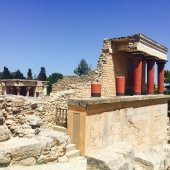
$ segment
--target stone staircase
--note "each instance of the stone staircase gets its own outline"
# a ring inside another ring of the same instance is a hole
[[[87,164],[87,160],[85,157],[81,156],[80,155],[80,151],[76,149],[76,145],[71,143],[66,146],[66,151],[65,158],[63,160],[56,163],[57,162],[50,162],[46,164],[34,165],[29,166],[15,165],[4,168],[0,168],[0,170],[45,170],[57,170],[55,169],[62,170],[86,170]],[[20,146],[25,148],[26,141],[27,143],[30,142],[29,145],[32,145],[28,148],[30,148],[34,146],[33,144],[37,142],[32,139],[24,139],[16,138],[18,139],[13,140],[18,147],[19,143],[18,140],[20,141],[21,139],[21,144],[19,145],[24,145],[24,146]],[[59,136],[67,136],[66,129],[61,127],[53,127],[52,129],[58,132]],[[37,148],[37,146],[41,146],[41,143],[37,143],[39,144],[34,147]],[[8,144],[11,141],[7,141]],[[14,144],[12,144],[15,148]],[[9,145],[11,146],[11,144]]]
[[[82,156],[80,156],[80,151],[76,149],[76,145],[74,144],[69,144],[66,148],[66,155],[69,160],[77,158],[79,159],[80,158],[85,158]]]
[[[74,144],[69,144],[66,148],[66,155],[69,161],[69,162],[79,160],[85,161],[86,159],[85,157],[81,156],[80,155],[80,151],[76,149],[76,145]],[[67,134],[67,129],[64,127],[58,126],[56,125],[52,127],[52,129],[58,132]]]
[[[54,131],[65,133],[66,134],[67,133],[67,129],[64,127],[55,125],[50,128],[54,130],[56,130]]]

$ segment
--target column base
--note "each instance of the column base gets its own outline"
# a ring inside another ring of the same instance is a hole
[[[116,93],[116,96],[124,96],[126,94],[122,93]]]
[[[148,93],[146,94],[148,95],[154,95],[154,92],[150,92]]]
[[[141,95],[141,93],[140,92],[136,92],[132,95]]]
[[[158,94],[164,94],[164,92],[158,92]]]
[[[91,93],[91,97],[101,97],[101,93]]]

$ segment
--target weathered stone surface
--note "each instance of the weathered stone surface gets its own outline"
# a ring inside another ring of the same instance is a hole
[[[3,142],[1,143],[1,147],[6,148],[7,148],[10,153],[11,153],[12,161],[17,161],[25,159],[31,157],[36,157],[40,155],[42,148],[43,147],[41,142],[39,140],[32,138],[33,139],[19,138],[13,138],[5,142]]]
[[[128,164],[124,158],[122,158],[124,157],[118,154],[112,153],[111,157],[107,160],[103,160],[103,158],[94,158],[88,157],[87,160],[87,170],[129,170],[129,168]],[[106,154],[102,156],[106,157],[109,155]]]
[[[24,165],[30,165],[39,164],[57,161],[57,163],[60,156],[60,160],[65,160],[61,158],[64,157],[66,153],[66,145],[70,142],[70,138],[65,134],[63,133],[59,133],[55,131],[51,130],[40,129],[40,134],[35,135],[35,129],[27,129],[27,126],[24,128],[21,127],[25,125],[20,125],[22,126],[17,126],[14,133],[18,133],[20,137],[16,137],[9,139],[11,140],[5,141],[0,143],[0,159],[3,158],[0,162],[0,166],[15,165],[15,164]]]
[[[157,153],[152,154],[147,152],[145,153],[141,153],[137,155],[136,154],[135,161],[135,169],[138,170],[165,170],[165,168],[164,163],[166,159],[164,155],[156,154]]]
[[[31,107],[34,111],[37,107],[37,102],[36,104],[35,102],[31,104]]]
[[[9,119],[5,121],[6,125],[10,125],[9,126],[14,124],[15,123],[14,120],[10,119]]]
[[[68,100],[68,105],[83,106],[85,107],[90,105],[101,104],[108,103],[106,104],[113,103],[130,102],[140,101],[149,100],[163,100],[163,99],[167,100],[170,96],[168,95],[142,95],[144,96],[140,95],[142,96],[125,96],[109,97],[92,98],[73,98]]]
[[[9,151],[8,153],[8,150],[3,149],[5,150],[1,149],[0,149],[0,167],[6,166],[9,165],[9,164],[11,160],[11,155]]]
[[[2,112],[0,112],[0,118],[4,116]]]
[[[59,156],[59,155],[57,151],[55,152],[54,151],[50,152],[50,153],[45,155],[41,155],[38,160],[38,164],[50,162],[52,162],[56,160],[58,160]]]
[[[15,107],[11,110],[13,110],[13,114],[15,114],[20,113],[21,109],[20,107]]]
[[[11,165],[14,164],[27,166],[31,166],[36,164],[36,162],[37,162],[35,157],[31,157],[18,161],[13,161],[11,164]]]
[[[132,147],[124,143],[118,143],[117,145],[113,145],[108,147],[109,148],[104,149],[98,153],[94,154],[91,156],[87,157],[87,164],[88,170],[94,170],[92,169],[99,170],[104,170],[102,169],[109,170],[132,170],[133,168],[133,161],[134,155]]]
[[[0,142],[4,141],[8,141],[6,140],[10,139],[10,133],[7,127],[5,126],[0,126]]]
[[[33,115],[28,115],[26,116],[27,122],[28,122],[30,126],[36,126],[37,127],[42,125],[42,121],[41,118],[38,117]]]
[[[41,136],[48,137],[52,139],[57,142],[57,145],[66,145],[70,143],[70,137],[67,135],[63,133],[56,133],[56,132],[52,130],[40,129],[40,131],[39,135]]]
[[[4,117],[0,117],[0,125],[3,125],[5,122],[5,118]]]

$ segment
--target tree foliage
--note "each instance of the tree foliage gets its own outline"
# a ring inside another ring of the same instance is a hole
[[[45,81],[47,80],[47,77],[45,67],[41,67],[40,72],[37,78],[38,80]]]
[[[46,80],[48,80],[48,84],[47,93],[49,94],[52,90],[52,84],[56,83],[58,80],[63,78],[63,75],[60,73],[51,73],[53,74],[49,75],[48,79]]]
[[[32,70],[30,69],[28,69],[27,75],[27,79],[30,80],[34,79],[33,78],[32,74]]]
[[[2,79],[2,76],[3,72],[0,72],[0,79]]]
[[[22,74],[19,69],[17,70],[16,71],[12,73],[12,78],[15,79],[25,79],[24,74],[23,76],[23,72]]]
[[[8,68],[4,66],[4,69],[2,73],[2,79],[11,79],[12,77],[12,76]]]
[[[164,81],[166,84],[170,84],[170,70],[165,70],[164,75],[165,78]]]
[[[74,69],[74,73],[79,76],[88,74],[89,71],[91,71],[91,66],[89,66],[85,60],[86,59],[81,59],[81,60],[76,69]]]

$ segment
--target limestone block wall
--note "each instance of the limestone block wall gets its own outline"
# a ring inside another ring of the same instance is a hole
[[[90,87],[92,80],[92,75],[90,72],[88,75],[78,76],[66,76],[62,79],[58,81],[58,83],[53,84],[52,88],[52,92],[53,94],[61,91],[70,90],[74,90],[74,97],[90,97],[91,93],[90,89],[91,85]]]
[[[125,97],[105,98],[97,99],[69,99],[68,124],[68,133],[71,138],[73,143],[75,143],[80,150],[82,154],[87,155],[91,155],[113,144],[120,142],[125,142],[133,146],[135,150],[139,150],[148,148],[158,144],[162,144],[166,142],[167,136],[167,96],[138,96],[134,97],[129,96]]]
[[[54,84],[53,85],[52,89],[52,93],[56,93],[56,92],[64,90],[73,89],[74,91],[74,96],[77,97],[90,97],[91,94],[90,87],[91,82],[98,80],[98,82],[102,84],[102,90],[101,92],[102,96],[115,96],[116,94],[115,82],[116,76],[125,76],[126,80],[127,79],[127,75],[129,63],[129,58],[128,60],[129,54],[127,53],[119,53],[115,51],[114,52],[114,48],[111,43],[111,40],[104,40],[103,45],[102,51],[100,55],[96,69],[89,74],[90,75],[78,76],[66,76],[61,80]],[[95,74],[97,70],[98,74],[98,78]]]
[[[56,107],[60,108],[67,109],[67,100],[71,97],[73,96],[73,91],[62,91],[50,97],[39,98],[27,97],[13,95],[1,96],[0,99],[0,113],[1,113],[6,116],[6,121],[13,126],[17,126],[15,128],[19,127],[21,122],[23,121],[23,125],[26,118],[26,117],[30,116],[34,117],[37,121],[38,126],[45,127],[50,127],[54,125],[56,125],[56,114],[55,116]]]
[[[102,96],[116,96],[116,83],[115,83],[117,75],[118,76],[124,76],[126,81],[127,77],[128,69],[129,62],[128,61],[128,54],[115,52],[113,47],[112,46],[110,41],[106,40],[104,43],[101,55],[100,55],[97,67],[100,73],[100,82],[102,85],[102,93],[101,91]]]

